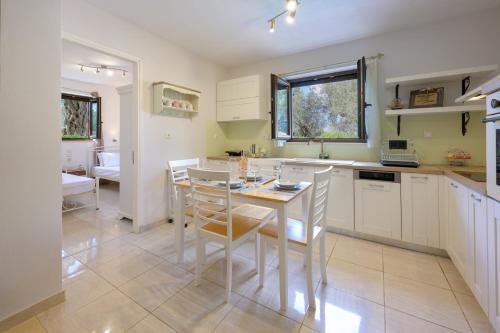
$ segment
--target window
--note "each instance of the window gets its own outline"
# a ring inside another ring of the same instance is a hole
[[[272,101],[272,139],[285,139],[289,141],[303,141],[316,140],[350,142],[366,142],[365,119],[364,82],[364,59],[358,61],[358,66],[352,69],[285,80],[275,75],[271,75]]]
[[[101,139],[101,97],[95,97],[97,98],[76,95],[62,94],[61,101],[61,131],[63,140],[76,139],[76,140]]]

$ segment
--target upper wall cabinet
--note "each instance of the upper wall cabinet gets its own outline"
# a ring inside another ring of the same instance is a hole
[[[253,75],[219,82],[217,86],[217,121],[221,122],[247,120],[267,120],[267,110],[264,95],[262,77],[258,75]]]

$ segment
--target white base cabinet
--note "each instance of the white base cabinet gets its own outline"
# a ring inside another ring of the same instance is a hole
[[[488,299],[489,308],[487,312],[491,323],[496,328],[497,332],[500,332],[500,204],[493,199],[487,198],[487,230],[488,240],[487,244],[488,250],[488,289],[489,301]]]
[[[377,181],[361,180],[355,179],[355,229],[356,231],[372,235],[401,240],[401,202],[400,183]]]
[[[467,276],[467,254],[468,248],[467,244],[468,238],[468,191],[466,187],[448,178],[447,187],[447,197],[448,205],[447,209],[448,223],[448,234],[447,251],[455,265],[465,280]]]
[[[288,165],[284,165],[282,172],[282,179],[299,182],[301,181],[314,182],[314,173],[317,169],[314,167],[308,166]],[[302,200],[297,200],[289,206],[288,212],[288,216],[296,219],[303,219],[302,204]]]
[[[402,216],[402,240],[408,242],[426,246],[438,248],[440,244],[439,221],[439,176],[435,175],[406,173],[401,174],[401,194]]]
[[[330,190],[328,199],[327,222],[328,226],[354,231],[354,174],[352,169],[333,168],[330,184]]]

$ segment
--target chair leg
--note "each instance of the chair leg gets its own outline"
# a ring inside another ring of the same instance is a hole
[[[306,262],[307,260],[306,269],[307,290],[309,307],[314,308],[315,308],[315,297],[313,285],[312,258],[312,247],[313,246],[309,245],[305,252]]]
[[[320,237],[320,262],[321,270],[322,282],[323,284],[327,284],[326,262],[326,258],[325,241],[325,234],[323,231],[323,233]]]
[[[206,263],[206,248],[207,240],[205,239],[203,239],[201,245],[201,251],[202,255],[201,262],[204,266]]]
[[[259,267],[260,249],[260,237],[259,233],[256,233],[255,238],[254,256],[255,262],[255,268],[257,272],[258,274],[259,272]]]
[[[232,252],[231,245],[227,243],[226,248],[226,266],[227,264],[226,273],[226,295],[225,299],[226,303],[230,302],[231,291],[232,287]]]
[[[259,277],[259,286],[263,286],[264,282],[265,272],[266,257],[267,247],[267,243],[264,236],[259,235],[259,246],[260,250],[259,267],[258,271]]]
[[[195,286],[199,286],[201,282],[202,262],[202,258],[203,254],[202,245],[204,241],[204,240],[201,239],[201,236],[197,230],[196,237],[196,252],[195,273]]]

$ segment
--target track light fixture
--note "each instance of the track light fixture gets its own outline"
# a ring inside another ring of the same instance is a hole
[[[90,65],[78,64],[79,67],[81,72],[85,72],[85,69],[89,69],[95,71],[95,74],[100,74],[102,70],[103,71],[110,77],[114,75],[115,72],[121,72],[121,77],[126,77],[126,76],[128,72],[126,69],[116,67],[112,67],[105,65]]]
[[[286,10],[276,15],[267,21],[269,25],[269,32],[271,33],[275,32],[276,26],[276,20],[281,16],[286,14],[286,22],[290,24],[294,23],[297,10],[300,3],[299,0],[286,0],[286,2],[285,6]]]

